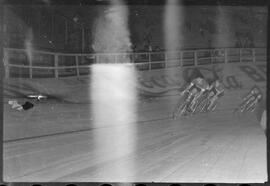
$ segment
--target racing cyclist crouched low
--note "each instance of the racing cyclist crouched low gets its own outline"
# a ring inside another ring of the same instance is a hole
[[[176,119],[178,115],[182,105],[183,105],[183,102],[188,103],[186,110],[188,112],[192,112],[195,110],[194,108],[196,105],[196,101],[205,91],[208,87],[208,83],[201,77],[197,77],[191,81],[185,89],[184,91],[181,91],[181,96],[174,110],[172,115],[173,119]],[[183,95],[185,95],[186,93],[187,97],[186,98],[185,96],[183,101]],[[193,105],[194,105],[193,107],[191,106]]]
[[[240,110],[243,111],[244,111],[246,107],[247,110],[251,108],[251,112],[253,112],[255,110],[255,106],[258,102],[262,100],[262,94],[258,87],[256,86],[254,86],[247,95],[243,98],[243,102],[240,106]]]
[[[193,113],[196,108],[196,102],[201,95],[209,88],[209,85],[207,81],[201,77],[198,77],[191,81],[191,82],[188,87],[184,90],[184,92],[189,91],[190,93],[190,94],[187,101],[191,101],[192,101],[189,108],[188,106],[188,110]],[[194,98],[191,100],[192,96]]]
[[[223,84],[218,80],[220,79],[217,79],[213,81],[209,87],[209,89],[207,91],[208,95],[208,99],[209,103],[208,102],[207,107],[205,107],[204,111],[213,111],[215,108],[217,104],[218,99],[222,97],[224,94],[225,90]]]

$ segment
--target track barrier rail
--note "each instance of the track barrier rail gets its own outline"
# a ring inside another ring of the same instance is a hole
[[[102,53],[84,54],[58,53],[41,51],[35,50],[31,51],[24,49],[4,48],[4,59],[3,59],[5,70],[5,78],[57,78],[73,76],[86,76],[91,74],[91,66],[94,64],[133,64],[139,71],[179,67],[194,66],[228,63],[257,63],[266,62],[266,48],[228,48],[206,49],[187,50],[175,51],[151,52],[125,53]]]

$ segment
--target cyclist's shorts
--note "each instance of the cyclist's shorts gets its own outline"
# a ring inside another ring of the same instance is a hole
[[[202,89],[206,89],[208,87],[208,83],[203,79],[200,81],[199,82],[196,78],[194,81],[193,79],[193,83],[199,88]]]

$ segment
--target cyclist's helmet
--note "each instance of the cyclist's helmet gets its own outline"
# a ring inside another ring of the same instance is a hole
[[[200,83],[204,82],[203,81],[203,78],[201,77],[197,77],[196,80]]]
[[[262,98],[262,95],[260,93],[257,97],[257,98],[259,102]]]
[[[256,87],[252,89],[251,93],[254,94],[258,94],[259,93],[259,89]]]

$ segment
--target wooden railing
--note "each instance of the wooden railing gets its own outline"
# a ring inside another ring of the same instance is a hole
[[[228,63],[236,63],[240,62],[245,63],[255,63],[266,62],[266,48],[230,48],[208,49],[186,50],[178,51],[156,52],[124,53],[106,53],[84,54],[55,53],[35,50],[31,52],[24,49],[4,48],[4,56],[5,78],[14,78],[18,77],[25,78],[55,78],[73,76],[82,76],[90,74],[91,67],[93,64],[106,63],[118,63],[135,65],[138,70],[152,70],[166,68],[193,66]]]

